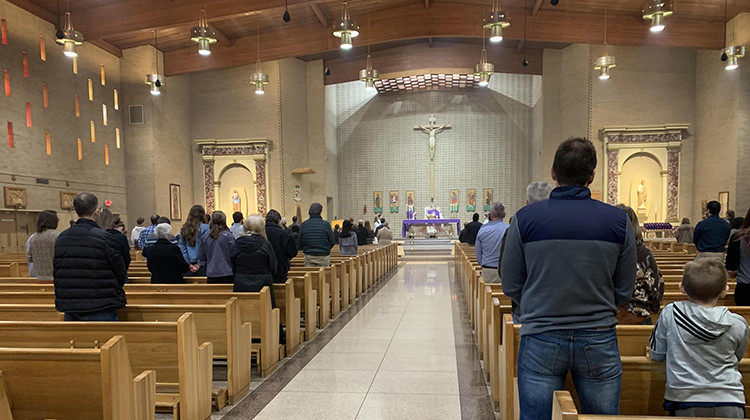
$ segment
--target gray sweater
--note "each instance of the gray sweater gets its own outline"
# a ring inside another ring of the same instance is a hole
[[[670,303],[662,311],[650,339],[650,354],[654,361],[666,361],[667,378],[665,400],[678,402],[745,403],[744,391],[741,374],[738,369],[739,362],[745,354],[748,343],[748,324],[742,316],[730,312],[727,307],[704,307],[688,301]]]

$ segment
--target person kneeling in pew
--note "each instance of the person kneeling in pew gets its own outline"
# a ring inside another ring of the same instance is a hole
[[[671,303],[664,308],[650,338],[650,355],[654,361],[666,361],[667,377],[664,408],[672,415],[689,417],[745,418],[745,397],[741,374],[738,368],[739,362],[745,354],[748,343],[748,325],[743,317],[732,313],[725,307],[716,305],[717,301],[728,293],[727,274],[721,261],[714,259],[700,259],[685,265],[683,278],[679,289],[688,296],[689,301]]]

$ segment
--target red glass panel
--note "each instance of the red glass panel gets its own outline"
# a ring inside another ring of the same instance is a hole
[[[29,102],[27,102],[26,105],[26,121],[27,127],[32,127],[31,110],[31,106]]]
[[[8,70],[3,70],[4,86],[5,92],[5,96],[9,97],[11,95],[10,78]]]
[[[25,78],[29,78],[29,68],[28,55],[26,51],[22,52],[23,68],[23,73]]]
[[[7,24],[6,19],[0,19],[0,37],[2,44],[6,44],[8,43]]]
[[[8,144],[10,148],[14,148],[14,139],[13,126],[12,122],[8,122],[7,124],[8,132]]]

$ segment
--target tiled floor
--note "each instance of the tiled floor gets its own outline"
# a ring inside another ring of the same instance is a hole
[[[461,415],[448,264],[444,263],[428,264],[406,263],[396,274],[346,325],[278,394],[255,418],[261,419],[460,419]]]

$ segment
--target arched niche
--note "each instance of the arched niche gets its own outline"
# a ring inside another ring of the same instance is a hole
[[[230,198],[234,188],[245,190],[244,194],[240,194],[244,202],[241,207],[244,214],[258,213],[265,216],[268,197],[266,181],[268,177],[267,154],[269,143],[266,139],[240,139],[238,140],[196,140],[202,153],[204,178],[204,193],[207,212],[221,210],[230,215],[233,211],[232,203]]]
[[[657,190],[650,187],[648,193],[653,203],[660,203],[653,213],[648,208],[648,221],[676,221],[679,213],[679,195],[680,157],[683,136],[687,133],[690,124],[666,124],[657,126],[604,127],[600,131],[600,137],[603,143],[607,168],[604,172],[604,184],[606,188],[606,200],[609,204],[630,203],[632,190],[630,178],[638,176],[637,165],[642,164],[649,172],[648,178],[655,177],[653,171],[658,165],[661,182],[652,181],[652,184],[660,184]],[[623,166],[630,161],[629,165],[636,173],[628,174],[628,179],[623,181]],[[647,174],[642,174],[641,179],[645,178]]]
[[[666,179],[664,175],[666,172],[658,158],[652,154],[645,152],[638,152],[630,155],[624,162],[621,169],[620,184],[622,190],[619,197],[620,202],[633,208],[638,215],[640,222],[664,222],[665,197],[662,193]]]

